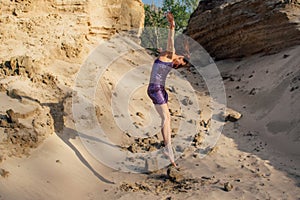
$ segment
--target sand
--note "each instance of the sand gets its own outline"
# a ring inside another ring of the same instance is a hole
[[[16,156],[5,154],[1,163],[0,192],[0,200],[21,199],[72,199],[76,200],[115,199],[206,199],[300,199],[299,115],[300,59],[300,47],[296,46],[274,55],[255,55],[244,59],[219,61],[216,64],[223,78],[226,93],[227,107],[232,109],[230,113],[241,114],[241,119],[227,119],[215,146],[208,148],[204,157],[194,151],[198,148],[203,148],[204,133],[209,133],[212,125],[216,121],[211,115],[215,109],[204,81],[195,71],[180,70],[181,75],[186,76],[195,90],[199,110],[192,110],[199,115],[190,124],[196,123],[199,129],[191,135],[191,142],[187,150],[180,150],[180,144],[175,144],[177,150],[181,153],[177,161],[180,172],[168,167],[158,168],[149,165],[151,173],[135,173],[122,170],[115,169],[100,162],[96,154],[115,156],[111,154],[105,154],[110,148],[99,152],[98,145],[106,139],[92,132],[94,126],[99,123],[109,140],[124,152],[140,153],[160,150],[162,138],[157,129],[154,133],[141,132],[143,137],[150,137],[147,141],[134,138],[134,132],[122,129],[115,120],[123,118],[112,114],[111,101],[117,96],[127,95],[126,87],[116,91],[120,79],[131,80],[130,84],[140,85],[132,94],[127,105],[136,129],[142,128],[151,122],[150,118],[153,107],[145,91],[153,59],[145,50],[127,49],[125,55],[119,56],[113,63],[108,62],[116,55],[104,52],[115,52],[118,56],[128,44],[118,40],[113,40],[98,54],[104,56],[96,65],[78,64],[74,65],[61,60],[55,60],[52,65],[43,71],[50,70],[57,79],[51,87],[40,88],[30,82],[13,80],[9,87],[23,91],[25,87],[27,95],[39,101],[33,101],[37,107],[44,106],[53,118],[54,132],[47,135],[36,148],[29,148],[27,156],[21,153]],[[187,114],[183,115],[182,104],[186,106],[195,105],[196,101],[186,94],[185,99],[177,100],[180,89],[170,81],[169,89],[173,139],[180,138],[179,120],[184,119],[189,120],[194,118]],[[108,63],[109,69],[97,75],[95,71]],[[6,101],[8,107],[14,105],[17,100],[11,96],[12,100]],[[82,110],[73,107],[82,101],[86,103]],[[124,74],[139,69],[140,76],[133,72],[124,78]],[[18,109],[28,112],[28,107],[20,105]],[[90,50],[90,55],[97,50],[94,45]],[[175,72],[168,79],[178,78]],[[84,74],[79,85],[80,73]],[[6,107],[1,110],[5,115]],[[70,66],[65,69],[59,66]]]

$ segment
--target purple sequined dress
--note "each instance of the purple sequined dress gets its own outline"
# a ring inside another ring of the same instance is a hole
[[[168,99],[168,95],[165,89],[165,84],[166,78],[168,74],[171,70],[173,66],[173,62],[165,62],[161,61],[158,59],[156,59],[153,65],[151,73],[150,82],[147,91],[149,97],[150,97],[154,104],[159,104],[159,105],[167,103]]]

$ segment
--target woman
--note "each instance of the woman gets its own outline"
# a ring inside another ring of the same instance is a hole
[[[162,119],[162,127],[161,129],[165,147],[164,148],[164,152],[169,158],[173,166],[177,168],[177,166],[174,160],[174,154],[172,149],[171,140],[170,114],[167,102],[168,102],[168,95],[165,89],[165,84],[166,78],[168,74],[172,68],[178,69],[177,68],[185,66],[187,64],[187,60],[182,55],[178,55],[175,53],[174,42],[175,24],[173,15],[169,12],[166,16],[168,20],[169,24],[169,31],[168,36],[167,47],[166,51],[161,53],[155,61],[152,68],[151,74],[150,81],[147,92],[149,96],[153,102],[157,111]]]

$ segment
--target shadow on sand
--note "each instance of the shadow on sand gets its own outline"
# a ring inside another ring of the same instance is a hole
[[[70,95],[66,95],[60,102],[56,103],[44,103],[40,105],[45,106],[46,106],[50,108],[50,114],[51,114],[54,121],[54,127],[56,135],[67,145],[72,149],[80,161],[101,181],[108,184],[115,184],[115,183],[107,179],[97,172],[89,163],[75,146],[71,143],[71,139],[75,140],[79,135],[80,134],[81,137],[86,137],[84,136],[91,137],[81,133],[79,133],[75,130],[67,127],[64,124],[64,117],[63,119],[64,113],[64,102],[67,98],[71,97]],[[95,138],[95,140],[100,140],[97,138]],[[88,138],[91,139],[93,138]]]

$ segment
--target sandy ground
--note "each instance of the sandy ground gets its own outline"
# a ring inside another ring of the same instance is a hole
[[[24,3],[24,8],[13,7],[19,2],[3,1],[5,6],[1,7],[0,54],[0,200],[72,199],[76,200],[111,199],[205,199],[300,199],[299,103],[300,71],[300,47],[296,46],[274,55],[255,55],[247,58],[217,62],[217,66],[222,76],[222,84],[214,85],[213,89],[224,88],[228,110],[231,115],[224,124],[222,110],[222,104],[211,96],[208,85],[210,78],[206,80],[193,68],[189,71],[185,70],[173,71],[168,78],[167,87],[172,123],[172,138],[177,155],[180,172],[168,167],[169,161],[159,153],[162,146],[162,137],[159,132],[160,119],[146,93],[153,57],[129,40],[110,40],[104,43],[91,29],[88,14],[84,11],[78,15],[48,7],[50,2],[45,2],[45,6]],[[203,69],[212,69],[213,65],[207,66],[207,60],[200,59]],[[145,153],[155,157],[150,159],[146,158]],[[239,120],[234,119],[239,114],[243,115]],[[222,129],[222,133],[218,139],[218,133]],[[133,173],[137,170],[144,173]],[[23,8],[27,12],[20,12]]]
[[[240,119],[233,122],[227,121],[215,147],[211,148],[203,159],[195,151],[197,144],[192,143],[189,150],[183,151],[177,162],[181,169],[179,172],[166,166],[151,173],[137,173],[125,172],[113,169],[101,163],[97,154],[114,156],[106,153],[106,148],[99,151],[98,140],[103,138],[91,132],[96,120],[100,124],[110,141],[122,147],[128,152],[138,153],[160,149],[161,136],[156,129],[157,137],[151,136],[151,141],[148,145],[134,139],[132,135],[118,127],[115,120],[119,117],[112,114],[110,103],[114,97],[113,90],[118,95],[126,95],[127,90],[116,90],[118,82],[128,72],[144,65],[149,68],[142,68],[141,76],[131,73],[129,77],[133,84],[142,85],[132,93],[128,109],[137,128],[148,125],[153,107],[145,91],[152,59],[145,51],[126,49],[125,54],[120,54],[128,44],[119,42],[111,42],[103,49],[97,49],[103,58],[81,66],[90,66],[85,68],[58,60],[44,71],[50,70],[58,78],[63,100],[59,102],[53,101],[49,104],[54,121],[55,133],[46,138],[44,142],[35,149],[31,150],[30,155],[26,157],[8,157],[0,165],[2,177],[0,177],[0,199],[6,200],[29,199],[123,199],[229,199],[300,199],[300,194],[299,115],[300,60],[299,56],[300,50],[299,45],[274,55],[256,55],[245,59],[220,61],[217,65],[222,75],[225,86],[227,106],[243,114]],[[194,89],[199,106],[199,117],[194,121],[200,128],[192,137],[200,136],[196,140],[201,148],[204,133],[209,130],[214,120],[209,124],[213,108],[204,80],[191,69],[191,71],[181,71],[182,75],[187,77]],[[168,88],[172,118],[172,132],[175,140],[178,136],[179,122],[182,118],[189,120],[189,115],[183,116],[178,99],[178,88],[171,88],[172,84]],[[80,111],[71,108],[83,99],[87,104]],[[108,65],[109,69],[97,74],[92,71]],[[105,52],[115,52],[119,57],[112,62],[116,54],[105,54]],[[31,96],[41,99],[33,89]],[[176,74],[171,74],[169,78],[177,78]],[[80,72],[86,75],[81,80]],[[21,87],[16,82],[14,88]],[[61,65],[68,66],[65,71]],[[54,96],[48,91],[48,96]],[[80,85],[76,85],[79,79]],[[95,151],[91,150],[95,146]]]

